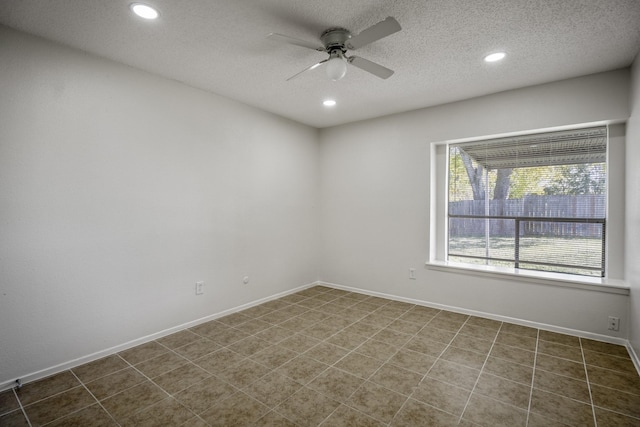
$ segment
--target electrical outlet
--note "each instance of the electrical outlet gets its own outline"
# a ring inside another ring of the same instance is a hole
[[[202,281],[198,281],[200,282],[196,282],[195,290],[195,294],[198,295],[202,295],[204,292],[204,282]]]
[[[619,331],[619,323],[620,319],[617,317],[609,316],[608,319],[608,329],[614,331]]]
[[[409,279],[414,280],[416,280],[416,276],[415,273],[416,269],[414,268],[409,268]]]

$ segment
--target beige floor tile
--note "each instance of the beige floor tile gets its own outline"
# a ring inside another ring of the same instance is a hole
[[[130,364],[134,365],[159,356],[169,351],[167,348],[154,341],[152,341],[124,351],[120,352],[119,355]]]
[[[547,355],[541,353],[537,355],[536,362],[536,370],[542,370],[556,374],[570,377],[576,379],[586,381],[585,365],[582,363]]]
[[[321,393],[330,398],[345,402],[357,388],[363,384],[365,380],[359,377],[350,374],[335,368],[329,368],[323,372],[306,386]]]
[[[582,345],[583,349],[586,350],[603,353],[613,356],[628,358],[630,357],[626,347],[619,345],[607,343],[599,341],[592,340],[584,338],[580,338]]]
[[[361,345],[354,350],[359,353],[385,361],[394,355],[399,349],[395,346],[372,339],[369,339]]]
[[[173,352],[167,352],[157,357],[135,365],[135,368],[141,372],[149,378],[154,378],[189,363],[189,361],[181,356]]]
[[[458,334],[451,343],[451,346],[462,349],[477,352],[475,353],[480,353],[486,356],[492,348],[493,342],[489,340],[483,339],[461,334]]]
[[[122,392],[108,398],[101,402],[103,406],[107,411],[112,416],[119,422],[134,415],[138,412],[162,400],[167,398],[167,395],[162,389],[148,381],[144,382]]]
[[[267,367],[274,369],[286,363],[299,355],[298,353],[279,345],[273,345],[251,356],[250,359]]]
[[[516,363],[533,367],[535,358],[535,352],[526,350],[511,346],[507,345],[503,345],[495,343],[490,353],[490,355],[495,357]]]
[[[411,335],[393,330],[388,327],[375,334],[372,338],[379,341],[399,347],[400,347],[407,343],[412,337]]]
[[[222,346],[228,346],[232,344],[250,336],[248,333],[243,332],[238,329],[232,328],[228,328],[228,329],[218,333],[211,335],[206,337],[210,339],[216,343]]]
[[[412,427],[421,425],[428,426],[454,426],[458,424],[458,418],[452,415],[428,405],[423,404],[413,399],[409,399],[392,421],[390,425],[396,427]]]
[[[201,338],[198,340],[190,343],[181,347],[176,348],[174,351],[180,355],[191,361],[193,361],[213,352],[221,349],[221,346],[206,338]]]
[[[332,364],[343,358],[349,351],[345,349],[326,342],[320,342],[320,343],[306,351],[304,355],[311,358],[323,363],[328,364]]]
[[[327,342],[346,349],[348,350],[352,350],[359,346],[366,341],[367,341],[367,337],[362,336],[352,332],[345,331],[341,331],[326,340]]]
[[[29,423],[21,410],[15,410],[10,412],[0,415],[0,426],[5,427],[30,427]]]
[[[340,405],[321,425],[323,427],[382,427],[386,425],[370,417],[359,411],[344,405]]]
[[[265,415],[255,422],[254,427],[296,427],[296,424],[292,421],[289,420],[282,415],[274,411],[271,411]]]
[[[534,388],[532,394],[530,411],[536,413],[552,420],[574,426],[594,426],[592,406],[581,402]]]
[[[484,368],[484,372],[494,375],[516,382],[527,385],[531,385],[533,374],[533,367],[519,364],[491,356],[487,360]]]
[[[245,359],[245,356],[227,349],[223,348],[219,350],[204,356],[202,358],[196,359],[193,363],[211,373],[214,374],[218,373],[240,362]]]
[[[177,348],[198,340],[201,337],[188,329],[160,338],[155,341],[171,349]]]
[[[576,347],[580,347],[580,340],[578,337],[544,330],[539,330],[539,340],[540,340]]]
[[[88,363],[72,369],[73,373],[83,382],[86,383],[128,367],[130,365],[117,355],[112,355],[107,357]]]
[[[633,363],[629,358],[613,356],[598,352],[584,350],[585,364],[595,366],[629,374],[636,375],[637,372]]]
[[[361,378],[366,379],[368,378],[382,366],[384,362],[378,359],[373,358],[356,352],[352,352],[336,363],[335,367]]]
[[[635,418],[596,407],[595,410],[598,427],[636,427],[640,425],[640,418]]]
[[[583,361],[582,352],[580,347],[573,346],[569,346],[541,340],[538,345],[538,352],[544,354],[560,358],[571,360],[575,362],[582,363]]]
[[[449,344],[453,339],[456,335],[456,332],[433,327],[427,325],[418,332],[417,335],[418,337],[444,344]]]
[[[258,400],[267,406],[272,408],[281,403],[303,387],[302,385],[290,378],[275,372],[271,372],[254,382],[244,390],[247,394]]]
[[[633,394],[640,394],[640,376],[611,370],[594,366],[587,365],[587,369],[590,383],[599,385]]]
[[[344,329],[345,331],[352,332],[365,337],[370,338],[374,335],[381,331],[383,327],[378,326],[367,323],[363,321],[358,321]]]
[[[263,404],[242,392],[238,392],[232,396],[219,402],[199,416],[211,426],[253,426],[261,418],[269,412],[269,409]]]
[[[340,403],[318,392],[308,388],[304,387],[274,409],[281,414],[298,425],[303,426],[317,426],[331,414],[340,404]]]
[[[491,329],[478,326],[471,324],[467,323],[459,329],[459,334],[474,337],[480,339],[493,342],[498,333],[498,330]]]
[[[85,384],[87,388],[98,400],[102,400],[108,397],[132,387],[146,380],[146,378],[135,369],[130,367],[113,373]]]
[[[501,332],[533,338],[537,338],[538,334],[538,329],[509,323],[503,323],[503,324],[500,330]]]
[[[277,344],[290,337],[293,335],[293,331],[277,326],[273,326],[260,332],[255,334],[255,336],[268,342],[272,344]]]
[[[251,360],[247,359],[216,375],[233,386],[239,388],[244,388],[246,387],[271,371],[272,369]]]
[[[387,326],[387,329],[393,330],[399,332],[406,334],[413,335],[420,331],[425,324],[416,323],[404,320],[397,319]]]
[[[19,408],[19,404],[17,398],[16,398],[13,390],[8,390],[0,393],[0,416],[6,413],[11,412]]]
[[[24,385],[15,392],[23,405],[28,405],[38,401],[62,392],[78,386],[80,383],[70,371],[64,371],[64,372]]]
[[[370,380],[389,389],[408,396],[414,391],[422,379],[423,375],[396,366],[389,363],[386,363],[371,376]]]
[[[568,377],[555,374],[541,370],[535,370],[534,387],[543,390],[583,402],[590,404],[591,400],[588,385],[586,381],[579,380]]]
[[[536,351],[536,339],[526,336],[507,333],[502,329],[498,334],[494,343],[498,344],[514,347],[530,351]]]
[[[185,389],[179,392],[174,395],[182,404],[197,414],[200,414],[214,405],[236,393],[239,390],[217,377],[212,376]]]
[[[640,395],[627,393],[617,390],[593,384],[591,384],[591,389],[594,405],[612,411],[618,412],[631,417],[640,418]]]
[[[153,379],[156,384],[164,389],[167,393],[174,394],[212,375],[207,371],[192,363],[189,363],[178,368],[163,374]]]
[[[524,410],[528,410],[530,394],[531,394],[531,386],[518,383],[496,376],[482,372],[474,390],[475,393],[488,397]]]
[[[436,361],[436,357],[421,353],[406,349],[401,349],[387,362],[396,366],[424,375],[426,374]]]
[[[474,392],[463,414],[463,419],[481,425],[486,425],[494,427],[511,427],[526,426],[527,419],[527,415],[526,411],[511,405],[482,396]]]
[[[347,402],[347,405],[352,407],[382,422],[387,423],[391,421],[395,415],[400,409],[407,398],[402,395],[377,384],[367,381],[358,389],[353,394]]]
[[[468,390],[472,390],[481,371],[441,359],[436,362],[427,375],[427,376]]]
[[[467,320],[466,325],[477,326],[492,330],[497,332],[501,327],[503,323],[501,321],[485,318],[474,316],[472,316]]]
[[[487,355],[451,346],[441,354],[441,359],[446,360],[479,370],[482,368],[487,357]]]
[[[303,334],[299,333],[291,336],[278,344],[281,346],[300,353],[306,351],[320,343],[321,341],[315,338],[307,336]]]
[[[47,427],[83,427],[87,426],[96,427],[117,427],[118,425],[112,417],[102,408],[98,404],[94,404],[57,420],[50,424],[47,424]]]
[[[26,414],[33,426],[40,426],[58,419],[91,405],[95,404],[96,400],[89,394],[84,387],[79,386],[23,407]]]
[[[302,384],[307,384],[323,371],[329,367],[327,365],[303,355],[295,358],[286,363],[277,369],[278,372],[289,377]]]
[[[172,426],[179,426],[194,418],[194,413],[192,412],[173,398],[167,398],[138,412],[134,415],[120,422],[122,427],[143,427]]]
[[[470,391],[430,378],[426,378],[418,387],[412,395],[412,399],[425,403],[456,416],[461,416],[465,406],[471,393]]]
[[[249,336],[235,343],[228,346],[229,349],[245,356],[250,356],[258,352],[271,346],[272,344],[267,341],[254,336]]]
[[[425,354],[435,357],[439,357],[443,351],[447,348],[447,344],[441,342],[435,341],[425,338],[421,336],[416,336],[405,344],[404,348],[409,350],[414,351]]]

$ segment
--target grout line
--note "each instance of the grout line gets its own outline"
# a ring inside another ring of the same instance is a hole
[[[16,387],[14,387],[11,389],[19,405],[19,407],[29,426],[30,427],[32,427],[32,425],[23,405],[20,399],[17,394],[16,389]]]
[[[122,426],[121,425],[113,416],[102,404],[97,398],[88,388],[82,380],[71,370],[70,371],[74,377],[78,380],[85,390],[94,398],[96,402],[118,426]],[[86,408],[82,408],[82,409],[74,412],[78,412],[81,410]]]
[[[529,426],[529,421],[531,409],[532,397],[533,393],[536,370],[537,361],[538,349],[540,330],[538,328],[536,339],[536,347],[534,353],[533,369],[532,374],[531,385],[527,413],[526,422],[526,426]]]
[[[586,361],[584,354],[584,349],[582,344],[582,340],[583,339],[579,338],[580,347],[582,359],[582,362],[586,378],[587,385],[589,393],[590,404],[592,412],[594,423],[594,427],[597,427],[598,423],[597,422],[595,410],[595,406],[593,401],[593,397],[587,368]]]
[[[490,348],[486,356],[477,378],[467,400],[463,409],[458,419],[458,424],[462,421],[464,414],[466,411],[472,397],[476,387],[481,377],[487,362],[490,356],[504,323],[501,322],[497,332],[493,340]]]
[[[422,377],[418,383],[418,387],[427,377],[431,371],[433,367],[440,359],[443,354],[447,351],[451,344],[459,334],[461,329],[463,328],[472,316],[468,315],[468,317],[458,329],[458,330],[448,343],[435,359],[432,365]],[[412,339],[418,336],[421,331],[428,327],[429,324],[441,313],[447,310],[439,310],[437,314],[432,317],[419,331],[415,333]],[[415,389],[408,397],[396,413],[389,424],[391,424],[396,417],[402,410],[412,397],[415,392]],[[443,410],[439,408],[435,408],[441,411]]]

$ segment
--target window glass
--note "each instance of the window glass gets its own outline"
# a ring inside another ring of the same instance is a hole
[[[607,127],[591,128],[454,144],[449,145],[448,156],[449,175],[448,184],[448,261],[605,277],[605,253],[607,184],[606,179]]]

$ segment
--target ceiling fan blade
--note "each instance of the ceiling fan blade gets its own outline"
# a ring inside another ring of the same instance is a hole
[[[326,59],[326,60],[321,61],[306,68],[294,75],[285,80],[288,81],[289,81],[295,78],[301,74],[305,72],[316,68],[322,64],[328,61],[330,59]]]
[[[349,63],[380,78],[385,79],[389,78],[390,76],[394,74],[394,71],[383,66],[368,60],[356,56],[352,56],[347,59]]]
[[[267,39],[273,40],[277,42],[281,42],[295,45],[323,52],[325,51],[325,48],[322,46],[313,42],[310,42],[276,33],[271,33],[267,35]]]
[[[400,24],[392,17],[387,17],[386,19],[362,31],[358,35],[354,36],[346,42],[346,47],[349,49],[357,49],[378,40],[397,32],[401,30]]]

